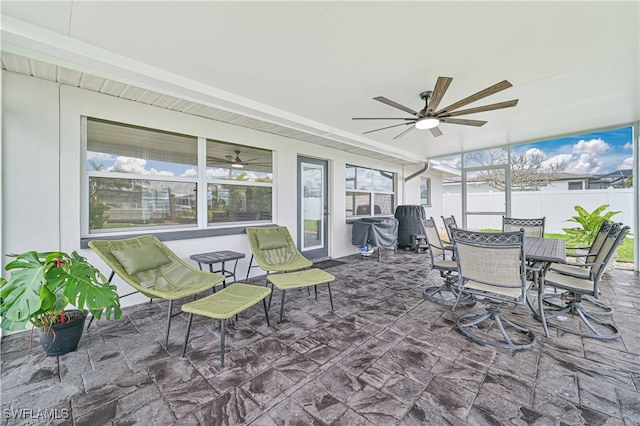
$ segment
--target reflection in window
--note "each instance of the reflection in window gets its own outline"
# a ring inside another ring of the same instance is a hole
[[[395,174],[380,170],[369,169],[357,166],[347,165],[345,173],[346,177],[345,185],[347,190],[346,193],[346,217],[361,216],[384,215],[393,215],[395,204]]]
[[[87,122],[87,171],[93,171],[119,173],[127,173],[152,176],[168,176],[193,177],[197,175],[197,137],[188,136],[90,118]]]
[[[89,182],[90,193],[89,206],[89,228],[94,232],[165,226],[195,226],[197,222],[196,184],[187,182],[163,181],[157,181],[142,179],[90,177]]]
[[[208,223],[267,221],[272,220],[272,155],[271,151],[250,147],[241,147],[237,145],[219,141],[207,140],[206,144],[207,158],[206,174],[208,183],[207,188]]]
[[[208,223],[234,222],[263,221],[272,219],[271,187],[265,186],[236,185],[220,184],[207,184]]]
[[[272,221],[272,151],[245,146],[91,118],[87,118],[86,184],[88,198],[85,203],[87,221],[83,225],[83,234],[131,231],[154,228],[195,228],[222,223]],[[205,168],[198,168],[199,146],[206,153]],[[206,196],[207,218],[198,220],[198,206],[204,206]],[[206,191],[198,191],[199,180],[207,180]]]

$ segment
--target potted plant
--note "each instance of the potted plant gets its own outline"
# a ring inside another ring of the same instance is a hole
[[[10,331],[24,330],[29,322],[38,329],[41,344],[48,356],[54,356],[75,350],[82,333],[84,322],[89,311],[98,320],[104,313],[107,319],[119,319],[121,315],[120,303],[116,286],[109,283],[97,269],[75,251],[71,254],[60,252],[43,252],[29,251],[24,253],[7,255],[15,259],[6,265],[5,269],[11,273],[9,279],[0,278],[0,306],[1,328]],[[77,309],[66,309],[71,305]]]

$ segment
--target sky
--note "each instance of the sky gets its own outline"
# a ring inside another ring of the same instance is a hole
[[[632,127],[625,127],[616,129],[589,133],[534,143],[512,146],[514,155],[523,155],[540,154],[544,156],[543,166],[556,165],[560,166],[562,172],[580,174],[604,174],[625,169],[632,169],[633,153]],[[455,156],[434,159],[450,167],[460,168],[460,156]]]

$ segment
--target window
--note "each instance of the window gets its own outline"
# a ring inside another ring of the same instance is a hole
[[[379,170],[347,165],[346,170],[346,217],[357,216],[393,215],[395,204],[395,174]]]
[[[430,178],[421,177],[420,184],[420,204],[422,205],[431,206],[431,185]]]
[[[196,137],[91,118],[87,118],[86,178],[87,194],[84,204],[87,212],[82,234],[112,233],[156,229],[197,229],[221,223],[260,221],[271,221],[272,156],[270,151]],[[201,182],[205,183],[207,191],[197,191]],[[199,160],[198,152],[206,152],[206,159]],[[201,212],[206,205],[206,215]]]
[[[576,182],[568,182],[568,190],[582,190],[583,188],[583,183],[580,181]]]
[[[219,141],[207,140],[207,166],[206,170],[207,182],[207,195],[208,223],[256,221],[272,219],[272,159],[271,151],[247,147],[243,147]],[[224,154],[228,152],[233,152],[233,154]]]

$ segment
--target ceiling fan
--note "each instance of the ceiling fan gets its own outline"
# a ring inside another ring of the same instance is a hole
[[[518,99],[477,107],[461,110],[457,109],[461,107],[511,87],[511,83],[506,80],[502,81],[439,110],[437,108],[452,81],[451,77],[438,77],[434,90],[421,92],[419,97],[425,101],[425,107],[419,112],[381,96],[376,97],[372,99],[409,113],[414,117],[406,118],[378,118],[371,117],[353,118],[353,120],[403,120],[403,123],[397,124],[363,132],[365,134],[400,126],[411,126],[392,139],[397,139],[415,129],[428,129],[435,138],[443,134],[438,126],[442,123],[473,126],[480,127],[488,121],[452,118],[458,116],[475,113],[513,107],[517,105]]]

